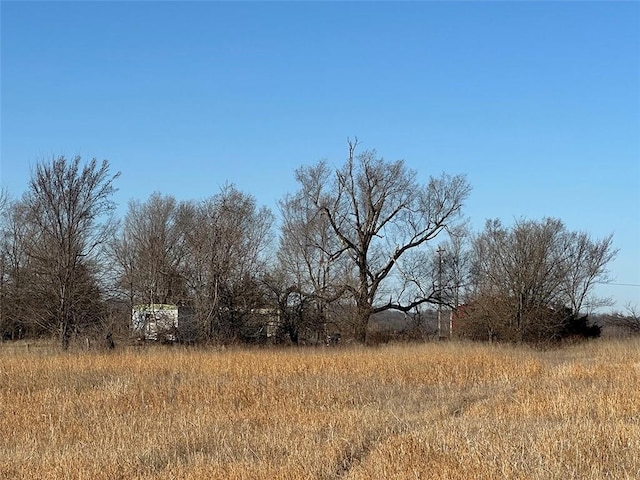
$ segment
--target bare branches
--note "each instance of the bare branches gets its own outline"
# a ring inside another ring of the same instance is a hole
[[[509,324],[507,329],[512,329],[517,339],[557,335],[562,325],[561,313],[568,309],[565,318],[580,315],[582,307],[595,305],[590,296],[595,284],[607,278],[606,266],[615,256],[617,251],[613,249],[611,236],[601,240],[592,240],[585,232],[569,232],[560,220],[548,218],[540,222],[520,220],[510,229],[506,228],[497,220],[488,221],[484,231],[475,240],[475,266],[476,298],[497,299],[503,304]]]
[[[360,314],[358,337],[363,341],[370,313],[393,308],[403,312],[434,299],[431,295],[423,295],[410,300],[397,298],[381,305],[379,298],[383,283],[389,282],[402,257],[439,235],[445,228],[454,226],[460,210],[471,189],[463,176],[432,178],[426,187],[417,184],[415,172],[407,168],[403,161],[389,162],[377,157],[376,151],[366,151],[356,156],[357,141],[348,143],[349,155],[346,163],[331,176],[325,162],[298,170],[300,190],[295,197],[321,214],[334,240],[328,245],[312,244],[320,251],[328,252],[326,260],[341,261],[344,268],[351,272],[342,282],[336,278],[333,290],[350,292]],[[305,228],[313,230],[319,225],[306,221]],[[414,278],[413,281],[423,283],[423,279]]]
[[[146,202],[131,201],[124,222],[122,232],[113,244],[113,254],[119,265],[119,282],[132,303],[162,303],[177,302],[185,296],[184,280],[182,276],[182,264],[185,254],[185,232],[187,207],[177,202],[174,197],[155,192]]]
[[[636,335],[640,334],[640,308],[632,303],[628,303],[625,307],[625,312],[616,312],[604,316],[604,320],[610,325],[621,328],[627,332]]]
[[[39,162],[32,174],[28,190],[23,199],[27,215],[25,220],[36,227],[34,234],[29,240],[28,253],[38,280],[33,286],[41,300],[40,311],[44,312],[42,323],[53,321],[57,326],[63,348],[68,345],[71,326],[78,323],[86,315],[88,303],[97,298],[97,268],[99,248],[103,246],[112,232],[111,215],[116,205],[110,199],[115,190],[113,183],[120,173],[109,175],[109,163],[105,160],[99,164],[95,158],[81,167],[80,156],[70,161],[62,157],[49,162]]]

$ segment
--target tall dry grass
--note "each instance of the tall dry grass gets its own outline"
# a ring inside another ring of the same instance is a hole
[[[560,350],[539,351],[518,347],[447,343],[360,348],[213,351],[202,349],[162,348],[131,349],[107,353],[45,351],[0,347],[0,478],[121,479],[139,478],[220,479],[282,478],[287,479],[379,478],[470,479],[557,479],[640,478],[640,340],[593,342]]]

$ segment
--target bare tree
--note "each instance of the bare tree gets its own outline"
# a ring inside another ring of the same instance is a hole
[[[174,197],[155,193],[145,202],[131,201],[121,232],[111,246],[111,254],[118,267],[117,278],[121,292],[128,298],[130,304],[143,303],[147,304],[164,303],[186,305],[194,308],[201,335],[207,339],[225,340],[237,334],[238,320],[258,304],[259,291],[257,280],[262,268],[264,250],[269,243],[273,216],[267,208],[258,208],[254,198],[239,191],[231,185],[227,185],[216,195],[199,203],[191,201],[177,202]]]
[[[0,282],[0,311],[2,335],[11,338],[18,338],[24,335],[40,333],[38,325],[33,322],[29,310],[33,305],[33,295],[29,293],[31,286],[35,284],[36,279],[29,254],[29,247],[32,239],[36,236],[37,232],[33,224],[28,221],[28,212],[23,203],[15,201],[6,207],[1,227],[0,248],[1,271]]]
[[[473,262],[473,252],[469,230],[467,223],[462,223],[455,228],[448,228],[444,240],[438,244],[436,249],[423,252],[414,260],[413,270],[423,272],[417,277],[432,279],[441,295],[441,304],[450,308],[455,308],[464,301],[472,285],[471,277]],[[441,285],[440,290],[437,285]]]
[[[7,239],[5,236],[5,228],[7,224],[7,214],[9,202],[9,193],[3,186],[0,190],[0,334],[4,339],[7,329],[6,323],[7,299],[7,278],[8,280],[7,269],[9,261]]]
[[[589,313],[600,307],[610,306],[612,302],[611,298],[598,297],[594,296],[593,291],[594,284],[610,282],[610,278],[607,269],[608,264],[616,257],[617,250],[613,248],[613,234],[598,240],[593,239],[585,232],[567,232],[564,240],[566,247],[566,275],[564,279],[562,288],[567,299],[566,303],[574,312],[581,312],[585,307]]]
[[[330,316],[330,305],[343,299],[347,292],[343,285],[350,275],[350,267],[342,253],[339,240],[335,235],[326,215],[301,191],[294,195],[287,195],[279,204],[282,219],[279,249],[271,278],[270,291],[277,293],[279,307],[284,313],[286,326],[292,338],[297,342],[300,330],[307,330],[314,336],[326,334],[327,324],[335,322]],[[322,171],[316,171],[311,175],[321,175]]]
[[[183,224],[184,212],[189,209],[187,205],[177,202],[174,197],[157,193],[152,194],[146,202],[131,201],[120,233],[111,246],[112,255],[118,266],[118,280],[121,289],[126,292],[131,304],[140,303],[151,304],[178,303],[185,298],[185,282],[183,276],[184,258],[186,254]]]
[[[388,162],[376,156],[376,151],[366,151],[356,156],[357,140],[349,143],[349,156],[344,166],[332,172],[325,161],[313,167],[303,167],[295,173],[300,186],[299,195],[309,201],[320,215],[324,215],[337,242],[327,254],[330,258],[346,260],[351,272],[335,287],[347,291],[355,304],[356,314],[355,337],[364,343],[370,317],[373,313],[394,309],[406,312],[426,302],[436,302],[437,295],[433,288],[418,290],[390,285],[401,277],[394,276],[398,271],[398,266],[407,255],[435,238],[443,231],[454,224],[471,189],[464,176],[443,175],[430,180],[426,185],[418,184],[415,171],[407,169],[403,161]]]
[[[501,328],[502,336],[517,340],[546,340],[555,338],[567,331],[566,321],[577,320],[586,299],[590,298],[594,284],[607,278],[606,265],[617,255],[612,246],[611,237],[598,241],[591,240],[586,233],[568,231],[560,220],[548,218],[540,222],[520,220],[511,228],[506,228],[497,220],[488,221],[483,232],[476,238],[474,272],[476,285],[475,302],[482,318]],[[600,306],[606,302],[599,300]]]
[[[629,302],[625,307],[625,312],[617,311],[601,316],[605,323],[611,326],[621,328],[625,334],[629,334],[636,335],[640,334],[640,308]]]
[[[193,207],[189,225],[185,231],[187,255],[185,262],[185,277],[196,308],[196,313],[203,332],[208,339],[227,340],[241,334],[243,321],[253,309],[262,307],[258,279],[264,269],[264,253],[270,244],[273,215],[266,207],[258,207],[254,197],[241,192],[232,185],[227,185],[216,195]]]
[[[35,235],[30,238],[28,253],[38,281],[32,287],[41,308],[34,312],[43,324],[55,325],[63,348],[68,347],[72,327],[87,321],[92,309],[87,308],[89,303],[99,297],[95,270],[102,247],[112,232],[111,215],[115,207],[111,199],[115,189],[112,183],[120,174],[109,174],[109,163],[105,160],[99,164],[95,158],[83,166],[79,156],[69,161],[63,156],[48,162],[39,162],[32,173],[28,191],[24,195],[23,201],[28,213],[28,220],[35,228]]]
[[[10,198],[8,190],[4,187],[0,187],[0,216],[4,216],[6,210],[10,203]]]
[[[471,237],[468,228],[466,224],[459,229],[450,233],[450,239],[444,246],[447,256],[446,268],[447,276],[447,286],[450,290],[449,298],[452,298],[451,306],[455,308],[462,303],[468,294],[471,282],[471,274],[473,255],[471,241]]]

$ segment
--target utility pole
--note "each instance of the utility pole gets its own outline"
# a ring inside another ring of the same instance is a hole
[[[442,254],[444,253],[444,249],[440,246],[437,251],[438,255],[438,328],[437,326],[438,338],[439,340],[443,338],[442,333]]]

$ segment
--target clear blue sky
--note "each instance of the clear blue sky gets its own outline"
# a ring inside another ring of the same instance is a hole
[[[596,238],[613,232],[620,253],[611,270],[616,283],[640,285],[640,2],[315,3],[121,2],[1,2],[1,138],[0,181],[15,197],[25,191],[31,168],[37,161],[61,155],[109,160],[114,171],[122,171],[116,198],[123,216],[129,198],[144,200],[155,190],[183,199],[203,199],[229,181],[275,210],[276,200],[295,189],[294,169],[324,158],[337,165],[346,159],[346,138],[357,136],[365,149],[374,148],[388,160],[403,158],[425,181],[429,175],[465,173],[474,188],[465,211],[479,230],[487,218],[499,218],[508,225],[516,218],[559,217],[573,230],[587,230]],[[597,292],[615,297],[620,310],[629,301],[640,307],[640,286],[600,286]]]

